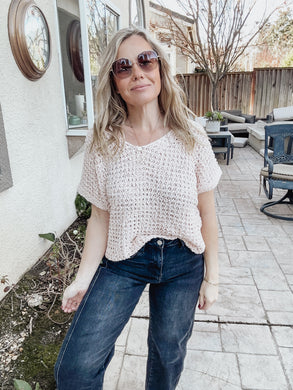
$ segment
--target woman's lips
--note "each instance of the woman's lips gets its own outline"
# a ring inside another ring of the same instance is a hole
[[[133,91],[138,90],[142,90],[148,87],[150,85],[147,84],[145,85],[139,85],[135,86],[132,88],[130,89]]]

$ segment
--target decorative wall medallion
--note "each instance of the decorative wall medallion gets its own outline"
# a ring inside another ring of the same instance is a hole
[[[34,81],[42,77],[49,65],[50,61],[50,34],[47,22],[41,10],[36,5],[33,0],[12,0],[9,10],[8,19],[8,30],[10,43],[15,60],[22,73],[29,79]]]

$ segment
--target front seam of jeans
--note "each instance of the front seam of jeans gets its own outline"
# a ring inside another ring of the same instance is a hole
[[[91,289],[90,289],[86,298],[81,308],[78,316],[72,329],[67,342],[64,348],[64,350],[60,359],[60,360],[57,371],[56,372],[56,380],[58,386],[59,373],[60,367],[64,357],[66,351],[69,343],[71,339],[73,332],[78,322],[83,309],[88,299],[91,292],[95,285],[95,283],[100,274],[101,268],[99,268],[99,271],[94,280]]]
[[[164,254],[164,240],[163,243],[161,247],[161,256],[160,267],[160,271],[159,282],[161,282],[162,278],[163,270]]]

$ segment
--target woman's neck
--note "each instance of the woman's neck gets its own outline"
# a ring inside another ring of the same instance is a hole
[[[138,133],[152,133],[163,126],[163,116],[160,111],[158,104],[157,107],[137,107],[131,108],[133,107],[128,107],[128,116],[126,124],[132,128],[134,132]]]

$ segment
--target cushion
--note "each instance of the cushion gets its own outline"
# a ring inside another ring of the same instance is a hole
[[[233,109],[227,109],[223,110],[224,112],[234,115],[241,116],[242,112],[241,110]]]
[[[229,123],[227,126],[229,131],[236,131],[238,130],[247,131],[247,124],[245,123]]]
[[[245,147],[248,141],[248,138],[240,137],[234,137],[234,141],[233,143],[234,147],[239,148]]]
[[[255,123],[256,117],[255,115],[243,114],[240,115],[244,118],[245,118],[245,122],[248,123]]]
[[[275,164],[273,168],[272,178],[275,179],[285,180],[289,181],[293,181],[293,167],[292,165],[284,164]],[[261,174],[262,176],[267,177],[269,176],[268,171],[268,166],[263,168],[262,167]]]
[[[289,106],[287,107],[282,107],[273,109],[273,114],[275,122],[276,121],[280,121],[284,120],[284,121],[293,119],[293,106]]]
[[[221,112],[221,113],[223,117],[228,119],[234,122],[240,123],[244,123],[245,122],[245,118],[240,116],[234,115],[231,114],[224,111]]]

